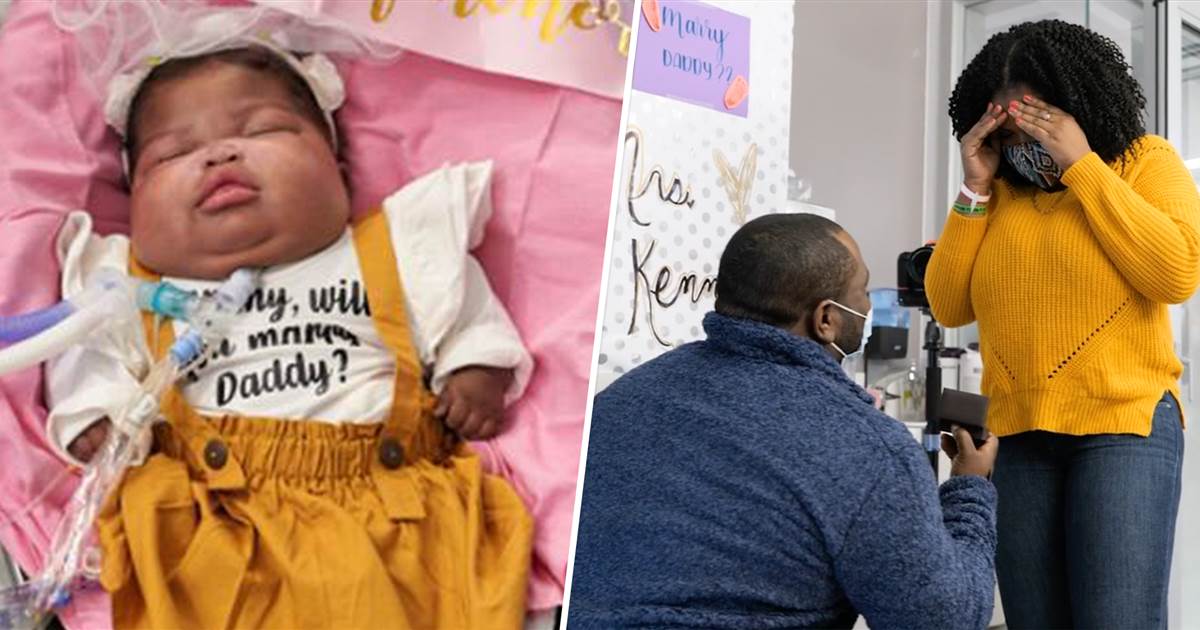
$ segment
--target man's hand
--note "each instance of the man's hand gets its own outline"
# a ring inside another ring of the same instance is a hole
[[[998,451],[998,438],[989,433],[985,442],[977,448],[968,431],[957,425],[953,425],[953,437],[943,434],[941,438],[942,449],[951,460],[951,476],[978,475],[986,478],[990,478]]]
[[[503,427],[504,397],[513,377],[512,370],[478,366],[468,366],[452,373],[447,379],[435,410],[435,416],[443,420],[447,427],[455,431],[466,440],[484,440],[495,436]]]

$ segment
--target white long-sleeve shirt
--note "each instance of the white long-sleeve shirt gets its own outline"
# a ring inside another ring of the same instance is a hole
[[[184,397],[201,415],[237,414],[342,423],[379,423],[387,417],[393,399],[394,358],[374,329],[350,228],[333,245],[303,260],[263,270],[260,289],[240,315],[225,342],[194,363],[181,381]],[[491,162],[446,166],[415,180],[383,202],[404,291],[413,341],[434,392],[440,392],[449,373],[472,364],[514,369],[514,378],[505,400],[511,403],[525,391],[533,365],[508,314],[492,291],[483,270],[468,252],[479,244],[491,213],[490,192]],[[46,381],[50,412],[46,424],[51,443],[69,460],[65,447],[98,418],[116,416],[136,390],[151,361],[139,317],[132,319],[71,349],[48,364]],[[102,237],[93,233],[89,215],[80,211],[69,215],[58,237],[57,252],[63,269],[62,290],[65,299],[80,293],[99,269],[128,270],[129,240],[121,235]],[[220,283],[164,277],[184,289],[213,290]],[[187,324],[175,322],[177,335]]]

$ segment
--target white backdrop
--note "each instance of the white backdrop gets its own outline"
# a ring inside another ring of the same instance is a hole
[[[793,2],[747,2],[710,0],[707,4],[750,18],[750,100],[748,116],[744,118],[634,90],[625,101],[629,109],[619,194],[615,211],[609,276],[597,377],[597,392],[623,373],[677,345],[702,338],[701,318],[711,309],[719,256],[730,235],[746,220],[785,209],[791,100]],[[731,186],[724,178],[727,172],[736,182]],[[636,191],[630,204],[631,185]]]

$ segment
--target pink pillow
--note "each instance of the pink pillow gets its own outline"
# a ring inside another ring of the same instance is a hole
[[[417,175],[452,161],[494,159],[494,214],[484,243],[477,252],[498,294],[506,304],[537,364],[527,395],[510,410],[510,428],[502,437],[476,445],[487,466],[512,480],[536,519],[535,553],[529,603],[531,610],[557,606],[562,598],[617,135],[620,103],[569,89],[485,73],[409,52],[390,65],[340,62],[348,87],[347,104],[338,115],[350,165],[355,210],[362,212]],[[0,192],[0,313],[12,314],[56,301],[59,272],[50,245],[66,211],[83,207],[92,213],[101,232],[127,231],[128,212],[115,135],[105,127],[96,95],[78,74],[70,38],[53,25],[46,2],[16,0],[0,33]],[[45,492],[64,466],[44,444],[40,372],[31,370],[0,379],[0,484],[0,543],[26,569],[36,571],[74,481]],[[100,593],[80,596],[62,618],[71,627],[108,627],[107,599]]]

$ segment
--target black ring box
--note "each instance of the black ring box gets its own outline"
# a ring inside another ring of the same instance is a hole
[[[967,430],[977,446],[984,442],[987,434],[986,423],[989,398],[983,396],[952,389],[944,389],[941,396],[938,412],[939,428],[942,432],[952,433],[952,425],[958,425]]]

